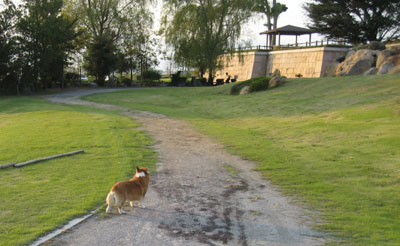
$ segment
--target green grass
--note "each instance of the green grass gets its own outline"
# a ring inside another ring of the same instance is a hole
[[[291,195],[311,209],[317,211],[323,222],[318,228],[336,236],[336,240],[331,244],[350,245],[400,245],[400,75],[388,75],[386,76],[361,76],[334,78],[308,79],[292,79],[284,86],[271,90],[240,96],[229,96],[230,85],[208,88],[172,88],[126,91],[90,96],[90,100],[114,104],[131,108],[166,114],[190,122],[204,133],[224,144],[228,150],[258,164],[257,170],[263,173],[265,177],[281,187],[284,192]]]
[[[16,245],[27,244],[41,235],[62,225],[73,218],[85,214],[104,203],[106,195],[111,187],[116,181],[130,177],[135,171],[135,165],[154,167],[156,154],[148,147],[152,141],[148,136],[135,128],[139,126],[130,119],[119,115],[114,112],[77,106],[67,106],[52,104],[41,99],[29,97],[0,97],[0,164],[24,161],[77,150],[84,149],[85,153],[51,160],[19,168],[0,169],[0,196],[2,201],[0,205],[0,245]]]

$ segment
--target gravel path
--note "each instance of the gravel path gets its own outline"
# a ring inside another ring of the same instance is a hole
[[[126,115],[141,123],[142,129],[152,135],[156,141],[154,148],[158,151],[160,159],[156,172],[152,173],[149,190],[144,201],[145,209],[126,207],[128,214],[122,215],[116,214],[115,207],[113,216],[105,217],[95,215],[67,231],[45,243],[45,245],[167,245],[282,245],[302,245],[307,246],[324,245],[324,235],[311,229],[311,223],[306,215],[307,211],[293,204],[257,173],[251,169],[255,167],[253,163],[227,153],[222,146],[196,131],[185,122],[152,113],[125,109],[118,107],[79,100],[80,96],[100,92],[106,92],[111,90],[81,90],[44,97],[52,102],[78,104],[111,109],[123,109]],[[101,191],[106,198],[108,190]]]

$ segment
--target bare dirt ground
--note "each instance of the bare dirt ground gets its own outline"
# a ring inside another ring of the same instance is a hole
[[[258,173],[251,169],[255,167],[253,163],[227,153],[220,144],[201,134],[184,122],[148,112],[134,111],[113,106],[82,101],[77,98],[84,95],[109,90],[80,90],[46,97],[50,101],[61,103],[82,104],[95,107],[124,110],[125,114],[141,124],[141,129],[153,136],[156,141],[154,147],[158,152],[160,160],[156,172],[152,172],[149,190],[144,201],[145,209],[126,207],[127,214],[119,215],[114,207],[112,216],[105,217],[97,214],[49,241],[44,245],[190,245],[269,245],[273,246],[294,245],[305,246],[324,245],[326,236],[310,228],[312,224],[307,215],[311,212],[293,204]],[[101,191],[106,198],[108,190]]]

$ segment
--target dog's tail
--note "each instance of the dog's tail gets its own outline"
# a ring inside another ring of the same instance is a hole
[[[106,209],[106,212],[109,213],[111,212],[111,208],[114,203],[115,205],[115,193],[114,191],[110,191],[107,196],[106,201],[107,205],[108,205]]]

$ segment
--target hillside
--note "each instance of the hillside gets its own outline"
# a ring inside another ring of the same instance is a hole
[[[272,90],[241,96],[230,96],[229,91],[231,85],[209,88],[181,88],[143,89],[96,95],[87,98],[95,101],[115,104],[136,109],[147,110],[165,114],[191,122],[196,127],[225,145],[231,152],[258,163],[258,169],[264,176],[300,202],[304,202],[307,207],[318,212],[321,220],[320,229],[335,234],[338,240],[347,245],[400,245],[400,192],[400,91],[400,75],[387,76],[363,76],[313,79],[292,79],[284,86]]]

